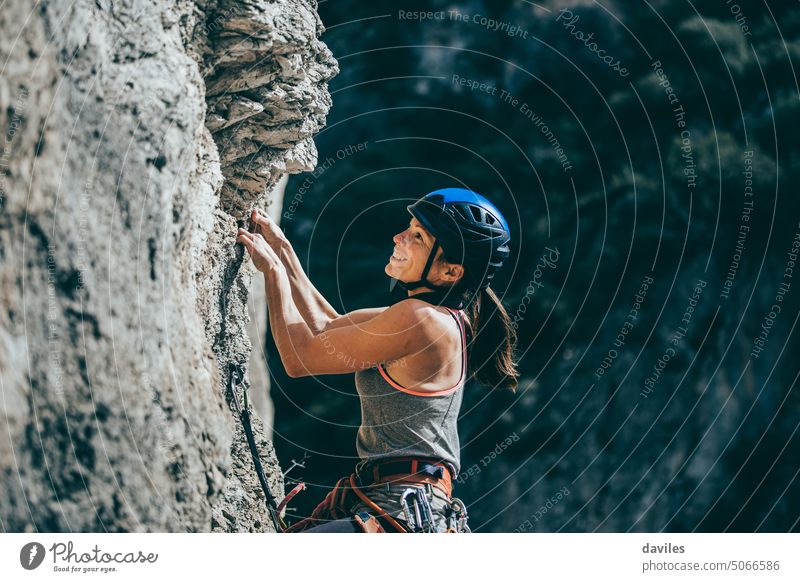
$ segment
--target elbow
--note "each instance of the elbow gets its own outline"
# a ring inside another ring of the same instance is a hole
[[[293,369],[287,368],[286,367],[286,372],[288,377],[293,379],[301,377],[300,375],[296,373]]]
[[[299,378],[303,376],[300,369],[294,364],[285,363],[284,366],[287,375],[291,378]]]
[[[281,358],[285,371],[290,378],[299,378],[311,375],[305,362],[309,360],[307,347],[308,343],[298,336],[290,338],[290,349],[286,350],[280,350]]]
[[[305,377],[311,375],[311,373],[305,365],[297,358],[292,358],[291,361],[284,362],[284,367],[287,374],[290,378],[300,378]]]

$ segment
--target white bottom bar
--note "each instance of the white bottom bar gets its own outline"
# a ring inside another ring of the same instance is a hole
[[[800,537],[796,534],[555,534],[379,535],[342,534],[336,535],[290,534],[5,534],[0,535],[0,572],[3,580],[38,580],[91,578],[120,581],[198,575],[203,580],[273,581],[280,577],[321,580],[357,580],[363,577],[405,581],[430,576],[447,579],[533,580],[611,580],[618,582],[631,580],[754,581],[800,581],[799,557]],[[39,560],[40,565],[30,571],[22,566]],[[32,550],[33,541],[42,545]]]

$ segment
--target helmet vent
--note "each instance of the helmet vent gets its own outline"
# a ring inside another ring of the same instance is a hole
[[[475,221],[479,223],[483,222],[482,221],[482,218],[480,209],[478,207],[470,205],[469,208],[472,214]]]
[[[463,206],[459,205],[453,205],[453,210],[463,219],[468,220],[471,218],[470,217],[466,210],[465,210]]]

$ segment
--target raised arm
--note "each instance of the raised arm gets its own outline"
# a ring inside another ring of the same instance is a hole
[[[274,249],[258,234],[239,229],[237,240],[245,245],[257,269],[265,274],[270,328],[286,371],[292,378],[314,374],[334,374],[349,373],[387,361],[398,359],[420,350],[431,342],[434,337],[429,318],[425,318],[416,302],[404,301],[387,308],[359,310],[338,318],[327,330],[315,333],[302,317],[294,301],[287,271]]]
[[[284,267],[289,280],[293,300],[301,316],[312,331],[316,333],[322,331],[333,321],[341,317],[310,281],[303,269],[301,264],[292,246],[281,229],[269,216],[254,209],[251,217],[256,227],[255,232],[259,233],[276,253]]]
[[[353,325],[360,325],[369,321],[387,310],[389,307],[377,307],[375,308],[366,308],[352,311],[337,317],[329,321],[322,331],[326,332],[338,328]]]
[[[346,322],[315,334],[297,324],[299,318],[293,315],[293,305],[287,300],[288,286],[285,275],[279,271],[265,273],[270,319],[270,327],[287,374],[294,378],[312,375],[352,373],[362,369],[374,367],[379,363],[401,359],[433,343],[436,333],[429,318],[424,318],[421,310],[411,302],[400,302],[358,324],[350,324]]]

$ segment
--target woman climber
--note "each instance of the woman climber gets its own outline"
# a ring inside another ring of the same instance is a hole
[[[516,338],[508,314],[489,285],[509,254],[510,233],[506,220],[495,206],[478,194],[458,187],[434,191],[408,207],[411,216],[408,228],[393,237],[395,248],[384,270],[407,293],[390,306],[356,310],[340,316],[309,281],[282,230],[267,216],[254,210],[252,216],[253,232],[239,228],[237,240],[246,247],[256,268],[265,274],[270,328],[288,376],[353,373],[363,416],[356,443],[360,461],[351,475],[343,477],[309,517],[283,530],[290,532],[469,532],[465,505],[452,495],[452,484],[460,469],[460,448],[456,423],[467,378],[494,388],[516,389],[518,376],[513,357]]]

